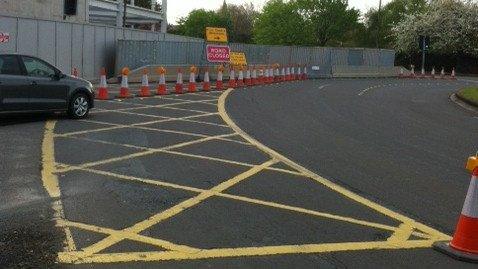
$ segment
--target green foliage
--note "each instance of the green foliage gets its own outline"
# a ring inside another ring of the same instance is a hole
[[[223,14],[213,11],[207,11],[203,9],[197,9],[190,12],[188,16],[180,19],[177,27],[175,31],[176,35],[177,34],[188,36],[201,38],[205,38],[205,31],[206,27],[222,27],[227,29],[228,33],[230,33],[232,28],[232,22],[230,18],[223,15]]]
[[[282,0],[272,0],[267,2],[263,9],[262,13],[258,17],[254,27],[254,41],[259,44],[276,45],[312,45],[314,42],[313,29],[308,25],[303,17],[299,14],[295,4],[290,2],[285,2]]]
[[[430,53],[439,54],[478,56],[478,4],[471,2],[464,2],[457,0],[434,0],[424,12],[418,14],[408,15],[393,28],[394,46],[397,51],[401,53],[411,54],[418,51],[418,37],[423,34],[431,37],[431,46]]]
[[[360,13],[357,9],[349,8],[347,0],[295,0],[294,3],[299,14],[300,14],[304,17],[307,24],[312,30],[315,40],[315,44],[320,46],[333,45],[341,45],[343,42],[348,41],[345,37],[359,25],[358,21]]]
[[[380,12],[374,8],[371,9],[364,15],[366,31],[364,45],[372,47],[377,45],[377,35],[378,37],[379,47],[384,48],[392,48],[394,40],[392,34],[392,28],[404,19],[408,15],[418,14],[423,12],[427,9],[427,4],[426,0],[393,0],[384,6]]]

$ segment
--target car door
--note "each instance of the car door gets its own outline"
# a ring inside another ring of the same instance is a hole
[[[60,109],[62,110],[67,108],[67,100],[68,84],[62,79],[58,70],[44,61],[34,57],[22,56],[23,64],[30,81],[30,106],[36,110],[55,110]]]
[[[0,55],[0,111],[21,111],[30,110],[29,101],[29,82],[28,78],[21,67],[19,56],[15,55]]]

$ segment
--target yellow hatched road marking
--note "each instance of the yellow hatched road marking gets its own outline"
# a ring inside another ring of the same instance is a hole
[[[231,89],[222,94],[219,98],[219,115],[236,133],[219,136],[212,136],[157,149],[124,145],[144,151],[124,156],[73,166],[59,164],[55,167],[53,132],[54,122],[47,123],[43,147],[43,165],[42,178],[46,189],[51,196],[60,196],[58,181],[54,173],[80,170],[107,176],[117,180],[126,180],[153,185],[180,189],[197,193],[198,195],[177,204],[166,210],[123,230],[117,230],[64,220],[61,202],[54,205],[57,225],[63,228],[67,236],[65,252],[59,253],[59,261],[67,263],[94,263],[171,260],[270,255],[308,253],[381,249],[397,249],[428,248],[437,240],[450,240],[449,236],[360,196],[314,173],[262,144],[241,130],[230,118],[225,109],[225,101]],[[139,235],[139,233],[164,220],[181,213],[186,209],[192,207],[213,196],[245,202],[252,204],[296,212],[389,231],[393,234],[385,241],[330,243],[252,247],[201,249],[176,244],[163,240]],[[274,170],[298,175],[309,178],[354,201],[393,219],[402,222],[399,227],[395,227],[378,223],[266,201],[224,193],[222,191],[263,170]],[[252,167],[249,170],[207,190],[155,180],[128,176],[92,169],[93,166],[144,156],[157,152],[177,155]],[[226,139],[237,134],[265,153],[271,156],[271,160],[260,165],[254,165],[211,157],[178,152],[174,149],[215,139]],[[114,253],[103,254],[99,252],[125,239],[142,242],[167,249],[167,251]],[[108,237],[77,252],[71,235],[70,227],[106,234]],[[218,113],[207,113],[207,114],[181,118],[166,118],[159,121],[185,120],[218,114]],[[296,171],[270,167],[279,161],[284,163]],[[98,129],[58,135],[80,140],[72,135],[98,131]],[[108,130],[131,127],[109,123],[102,123],[111,126]],[[131,126],[140,126],[158,122],[158,121],[135,124]],[[190,101],[191,102],[208,103],[214,100]],[[410,240],[411,234],[423,239]],[[183,102],[185,99],[166,98]]]
[[[224,134],[226,135],[221,135],[208,137],[195,140],[181,143],[156,149],[151,149],[146,151],[140,152],[135,153],[119,157],[111,158],[103,160],[92,162],[82,164],[77,167],[86,168],[95,166],[100,165],[116,162],[130,159],[150,155],[159,152],[162,150],[167,150],[179,148],[200,143],[216,139],[232,136],[236,134]],[[71,168],[62,168],[56,169],[56,173],[61,173],[77,169]]]
[[[402,249],[427,248],[431,247],[433,241],[427,240],[415,240],[409,241],[400,246],[390,244],[386,242],[378,242],[374,241],[366,242],[355,242],[333,243],[315,244],[293,245],[270,246],[254,247],[230,248],[204,249],[195,253],[185,253],[173,251],[159,252],[138,252],[103,254],[95,254],[79,259],[76,253],[71,254],[66,252],[58,254],[60,261],[70,263],[106,263],[150,261],[185,260],[233,257],[256,256],[266,256],[271,255],[321,253],[344,251]]]
[[[209,192],[214,195],[220,197],[268,207],[291,211],[318,217],[331,219],[346,222],[353,224],[375,228],[395,232],[399,230],[399,228],[387,225],[353,218],[329,213],[323,212],[272,202],[236,195],[224,193]],[[172,188],[198,193],[204,193],[209,191],[208,190],[176,184],[163,181],[156,179],[150,179],[124,175],[95,169],[87,168],[82,169],[77,167],[78,170],[100,175],[107,176],[115,180],[126,180],[156,186]],[[417,232],[412,233],[421,238],[429,239],[429,235]]]
[[[170,208],[147,219],[123,230],[130,233],[139,233],[162,221],[174,216],[191,207],[195,206],[205,200],[213,196],[217,193],[219,193],[254,175],[277,162],[276,160],[269,160],[269,161],[253,167],[247,171],[217,185],[209,190],[200,193],[194,197],[186,200]],[[120,237],[121,238],[110,236],[90,246],[85,248],[79,253],[78,257],[83,258],[89,256],[113,245],[124,239]]]

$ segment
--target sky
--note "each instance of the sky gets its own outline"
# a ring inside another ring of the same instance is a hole
[[[214,10],[220,7],[223,1],[224,0],[168,0],[168,23],[175,24],[179,18],[186,16],[191,10],[196,9],[203,8],[208,10]],[[349,0],[349,5],[356,8],[361,10],[363,12],[367,11],[370,7],[378,7],[379,0]],[[267,0],[226,0],[227,3],[236,4],[241,4],[248,3],[252,2],[258,9],[261,9],[266,1]],[[391,0],[383,0],[383,4],[387,3]],[[157,1],[161,3],[161,0]]]

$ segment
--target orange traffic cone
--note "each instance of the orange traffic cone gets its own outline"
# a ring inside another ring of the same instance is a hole
[[[275,79],[274,81],[274,69],[272,65],[269,70],[269,83],[274,83]]]
[[[452,71],[450,79],[452,80],[456,80],[456,77],[455,68],[453,68]]]
[[[251,78],[251,82],[253,86],[259,85],[259,83],[257,75],[257,69],[254,67],[253,66]]]
[[[196,76],[197,68],[195,66],[191,66],[190,69],[190,74],[188,87],[188,91],[191,93],[197,92],[195,91],[197,90],[196,83]]]
[[[100,83],[96,97],[96,99],[103,100],[108,100],[109,98],[109,96],[107,86],[106,73],[106,69],[104,68],[102,68],[100,74]]]
[[[206,92],[210,91],[210,84],[209,71],[207,68],[205,71],[203,83],[203,91],[207,91]]]
[[[274,81],[276,82],[280,82],[280,76],[279,65],[277,64],[275,65],[274,76]]]
[[[122,69],[122,76],[120,92],[118,98],[131,98],[132,96],[129,91],[128,76],[130,71],[129,68],[126,67]]]
[[[175,93],[178,94],[182,94],[183,92],[183,81],[182,70],[180,69],[178,69],[177,80],[175,87]]]
[[[269,68],[266,67],[264,71],[264,75],[263,78],[264,84],[268,84],[270,83],[269,76]]]
[[[156,70],[159,74],[159,79],[157,91],[157,95],[166,95],[167,93],[167,89],[166,82],[165,78],[166,70],[164,67],[160,67]]]
[[[79,76],[79,72],[77,68],[75,66],[72,70],[72,76],[76,78],[80,77]]]
[[[239,72],[237,82],[237,87],[244,87],[244,80],[243,67],[239,67]]]
[[[216,90],[223,90],[224,86],[223,85],[223,74],[224,68],[221,64],[217,69],[218,71],[216,83]]]
[[[452,257],[459,260],[478,263],[478,156],[469,158],[466,168],[472,171],[472,176],[471,181],[457,226],[455,233],[451,242],[437,242],[433,245],[435,249]]]
[[[284,80],[289,81],[291,80],[291,70],[289,66],[286,68],[286,79]]]
[[[141,89],[140,87],[140,92],[138,96],[141,97],[150,97],[151,95],[151,94],[148,77],[148,71],[147,69],[143,69],[142,82]]]
[[[249,86],[253,86],[252,85],[251,73],[250,68],[246,68],[245,83],[245,85],[249,87]]]
[[[236,88],[237,84],[236,83],[235,76],[235,72],[233,68],[230,69],[229,78],[228,87],[231,88]]]

